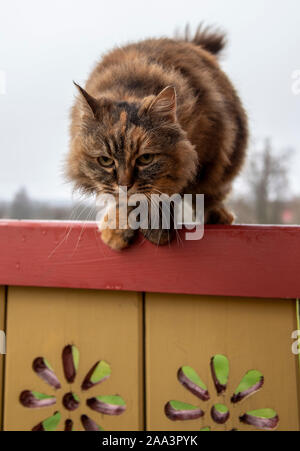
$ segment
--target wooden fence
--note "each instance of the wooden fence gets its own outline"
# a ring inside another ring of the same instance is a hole
[[[293,333],[298,329],[297,299],[300,295],[300,227],[206,227],[204,239],[198,242],[184,241],[184,233],[169,247],[158,248],[142,239],[125,252],[117,253],[104,246],[94,224],[2,221],[0,225],[0,329],[6,333],[6,356],[0,356],[0,416],[3,430],[98,430],[148,430],[152,431],[247,430],[264,429],[299,430],[299,357],[292,353]]]

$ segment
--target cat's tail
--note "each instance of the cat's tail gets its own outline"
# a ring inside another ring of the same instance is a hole
[[[184,36],[180,35],[177,31],[175,38],[181,40],[193,43],[198,46],[200,46],[212,54],[217,55],[224,49],[227,43],[226,34],[218,29],[215,29],[209,26],[204,27],[203,24],[200,24],[197,29],[194,35],[191,35],[190,26],[188,25],[186,26]]]

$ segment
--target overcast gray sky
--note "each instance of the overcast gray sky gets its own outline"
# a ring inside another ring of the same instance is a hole
[[[114,46],[151,36],[172,35],[176,27],[184,27],[187,22],[196,27],[200,21],[221,26],[228,32],[230,44],[221,63],[236,85],[249,113],[252,139],[258,142],[269,136],[278,149],[289,147],[295,148],[291,179],[293,191],[300,195],[300,142],[299,138],[300,96],[292,93],[292,73],[300,68],[300,0],[152,0],[148,2],[139,0],[0,0],[0,91],[1,87],[1,75],[6,74],[6,95],[0,94],[0,198],[10,199],[20,186],[26,186],[31,196],[40,199],[67,199],[71,197],[71,188],[64,183],[61,172],[62,163],[68,147],[68,118],[75,91],[72,80],[83,83],[94,64],[104,52]]]

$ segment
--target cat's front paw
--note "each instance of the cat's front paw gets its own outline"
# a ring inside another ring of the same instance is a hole
[[[174,236],[174,230],[164,230],[160,229],[158,230],[154,230],[148,229],[150,230],[141,230],[141,231],[147,240],[148,240],[152,243],[158,246],[163,246],[168,244],[173,240]]]
[[[225,208],[221,206],[222,207],[216,207],[213,209],[208,211],[206,215],[206,219],[205,223],[209,225],[232,225],[235,219],[235,216]]]
[[[101,235],[102,241],[112,249],[118,251],[120,251],[126,248],[133,242],[135,235],[136,231],[129,229],[124,230],[114,229],[110,229],[108,228],[101,231]]]

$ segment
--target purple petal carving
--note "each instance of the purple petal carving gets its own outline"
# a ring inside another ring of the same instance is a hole
[[[211,416],[214,422],[218,424],[225,424],[228,420],[230,416],[230,414],[228,409],[226,406],[219,404],[217,404],[213,406],[211,410]]]
[[[117,396],[102,396],[91,398],[87,400],[87,404],[91,409],[103,414],[110,415],[121,415],[126,409],[126,405],[124,401],[120,396],[116,395]]]
[[[165,413],[168,418],[173,421],[185,421],[198,419],[204,416],[204,412],[199,408],[183,403],[176,401],[169,401],[165,406]]]
[[[53,396],[44,395],[42,393],[26,390],[21,393],[20,397],[20,401],[23,406],[29,408],[38,408],[47,407],[55,404],[57,399]]]
[[[67,382],[72,383],[75,381],[76,376],[78,368],[79,360],[79,352],[77,348],[73,345],[67,345],[63,350],[62,355],[62,359],[64,372]]]
[[[255,370],[251,370],[244,376],[237,389],[231,399],[231,403],[237,403],[251,396],[261,389],[264,383],[264,377],[259,371]]]
[[[208,391],[206,387],[202,382],[195,371],[189,367],[183,367],[178,370],[177,375],[179,382],[193,394],[199,398],[203,401],[208,401],[210,398]]]
[[[239,418],[241,422],[255,427],[262,430],[266,430],[270,431],[276,429],[279,423],[279,418],[276,412],[272,409],[262,409],[259,410],[248,412]]]
[[[55,412],[54,415],[46,419],[38,424],[34,427],[33,427],[32,431],[56,431],[61,419],[61,415],[59,412]]]
[[[229,362],[226,356],[220,355],[215,355],[211,360],[210,365],[213,379],[218,396],[222,394],[226,391],[227,387],[229,372]]]
[[[65,422],[65,427],[64,431],[73,431],[73,421],[71,419],[67,419]]]
[[[33,365],[33,371],[43,380],[52,387],[56,389],[60,389],[61,385],[57,377],[47,361],[42,357],[39,357],[34,360],[32,367]]]
[[[86,376],[83,382],[81,387],[84,391],[89,389],[103,382],[110,377],[111,372],[111,368],[109,364],[103,360],[102,361],[98,361],[90,370]]]
[[[103,428],[95,423],[94,421],[87,416],[86,415],[82,415],[81,418],[81,422],[85,431],[103,431]]]

